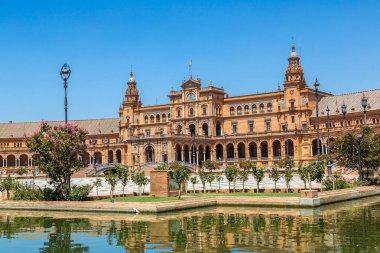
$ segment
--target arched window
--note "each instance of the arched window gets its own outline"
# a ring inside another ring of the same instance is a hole
[[[246,104],[244,108],[245,114],[249,114],[249,106],[247,105]]]
[[[166,122],[166,114],[163,114],[162,117],[162,122]]]
[[[257,113],[257,108],[255,104],[253,105],[252,106],[252,111],[253,115],[255,113]]]
[[[242,108],[243,107],[239,106],[237,108],[237,114],[240,115],[242,114]]]
[[[273,104],[269,103],[268,102],[267,107],[268,112],[272,112],[272,105]]]
[[[183,126],[179,125],[177,127],[177,134],[182,134],[182,127]]]
[[[187,100],[190,101],[195,100],[195,94],[193,93],[189,93],[187,96]]]
[[[260,105],[260,113],[264,112],[264,105],[262,102]]]
[[[160,115],[158,113],[156,116],[156,122],[160,122]]]
[[[230,115],[234,115],[235,111],[234,107],[230,107]]]
[[[147,125],[148,121],[148,116],[145,116],[145,122]]]
[[[189,108],[189,116],[193,116],[194,114],[194,109],[193,108]]]
[[[152,114],[150,117],[150,123],[154,123],[154,116]]]
[[[177,118],[180,118],[181,116],[181,110],[179,109],[177,109]]]

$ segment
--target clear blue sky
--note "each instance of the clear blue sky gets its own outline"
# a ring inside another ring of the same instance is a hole
[[[319,78],[322,89],[335,93],[343,93],[380,88],[380,1],[220,1],[106,1],[94,0],[34,1],[0,0],[0,121],[34,121],[63,119],[63,84],[58,72],[65,61],[72,67],[72,75],[69,80],[69,119],[81,119],[117,117],[118,108],[123,98],[132,63],[143,104],[168,103],[167,95],[172,87],[178,89],[183,78],[188,75],[188,61],[193,60],[193,76],[199,76],[206,86],[211,79],[216,86],[223,86],[230,96],[274,90],[282,83],[293,35],[308,84],[312,84],[315,77]]]

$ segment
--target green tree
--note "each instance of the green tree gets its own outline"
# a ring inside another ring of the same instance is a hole
[[[249,170],[240,170],[239,173],[238,177],[239,179],[242,183],[243,188],[243,192],[245,192],[245,182],[248,181],[249,177]]]
[[[203,189],[203,193],[205,193],[206,192],[205,187],[207,180],[207,174],[202,168],[199,172],[199,177],[202,184]]]
[[[211,191],[212,189],[212,183],[215,179],[215,175],[213,173],[209,172],[208,174],[207,172],[207,182],[209,183],[210,187]]]
[[[257,167],[253,169],[252,174],[256,181],[257,187],[257,191],[259,194],[259,186],[260,182],[264,179],[264,168],[260,167]]]
[[[160,165],[155,168],[155,170],[162,171],[163,170],[167,170],[168,168],[164,165],[166,164],[162,163]]]
[[[179,192],[178,199],[179,201],[181,199],[182,187],[182,183],[189,179],[190,173],[190,172],[186,167],[182,166],[178,166],[174,171],[173,177],[174,175],[174,181],[178,184],[179,188]]]
[[[68,124],[61,126],[51,126],[44,121],[41,125],[40,130],[31,137],[27,144],[30,151],[34,153],[34,163],[38,166],[40,170],[47,174],[50,184],[54,185],[55,189],[55,194],[57,199],[65,199],[64,193],[64,189],[70,189],[71,177],[73,173],[83,167],[83,164],[79,157],[83,156],[85,151],[85,143],[86,131],[72,124]]]
[[[311,185],[312,181],[322,182],[322,180],[324,175],[324,171],[325,167],[323,162],[321,161],[313,161],[308,165],[306,166],[307,180],[309,184],[309,187],[310,191],[312,189]]]
[[[274,165],[271,169],[269,176],[269,178],[273,180],[275,185],[275,192],[277,192],[277,181],[281,178],[280,173],[277,167],[275,166]]]
[[[105,173],[105,178],[106,182],[110,185],[110,196],[111,202],[113,199],[114,191],[117,184],[119,180],[118,173],[116,170],[110,170]]]
[[[140,196],[142,194],[143,186],[145,186],[147,184],[148,180],[144,172],[142,171],[133,170],[131,175],[131,179],[138,187],[138,191]]]
[[[102,182],[100,178],[96,178],[95,182],[93,184],[96,188],[97,193],[97,197],[99,197],[98,190],[98,188],[102,186]]]
[[[251,171],[256,167],[256,164],[250,161],[246,160],[245,161],[241,161],[239,164],[240,169],[250,172]]]
[[[198,181],[197,182],[197,177],[195,176],[190,178],[190,182],[192,183],[193,191],[194,194],[195,192],[195,185]]]
[[[355,169],[357,169],[358,161],[358,147],[360,144],[362,162],[363,168],[367,168],[367,171],[376,170],[376,168],[380,166],[380,133],[372,128],[367,127],[357,131],[350,132],[332,142],[331,152],[333,157],[337,162],[339,166]],[[362,139],[357,138],[361,134]]]
[[[293,168],[294,166],[294,161],[288,156],[287,155],[284,159],[280,160],[277,164],[279,167],[280,168]]]
[[[229,185],[229,193],[230,191],[230,185],[232,181],[233,183],[233,192],[235,192],[235,184],[238,176],[239,170],[237,167],[233,166],[227,166],[225,169],[225,174],[227,181],[228,179]]]
[[[215,178],[215,179],[218,183],[218,192],[220,192],[220,183],[223,179],[224,178],[220,175],[216,175]]]
[[[124,168],[125,167],[120,167],[119,165],[115,165],[115,167],[118,173],[118,178],[122,186],[122,193],[124,197],[125,195],[125,188],[130,179],[129,175],[129,171],[128,167]]]
[[[306,184],[308,181],[308,167],[305,165],[301,163],[298,168],[298,173],[300,177],[300,178],[304,183],[304,189],[306,189]]]
[[[218,169],[218,165],[214,162],[209,160],[207,160],[203,162],[202,167],[205,171],[208,170],[208,172],[212,172]]]
[[[3,191],[5,190],[7,194],[7,198],[9,201],[10,197],[10,191],[15,190],[19,187],[19,183],[13,178],[8,175],[8,176],[0,181],[0,190]]]
[[[292,180],[293,176],[293,171],[290,167],[289,169],[285,169],[284,175],[284,179],[286,183],[286,191],[289,192],[290,186],[290,181]]]

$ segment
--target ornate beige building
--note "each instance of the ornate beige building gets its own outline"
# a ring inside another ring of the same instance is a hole
[[[206,160],[216,161],[222,167],[231,164],[236,164],[242,160],[250,160],[262,165],[271,165],[288,155],[298,163],[312,161],[317,154],[317,129],[316,104],[317,98],[314,84],[310,86],[306,83],[300,61],[293,44],[289,57],[283,85],[273,92],[235,96],[228,96],[224,89],[210,85],[203,87],[200,79],[193,79],[191,75],[189,79],[182,82],[179,90],[171,90],[169,94],[170,103],[156,106],[143,106],[139,96],[139,91],[132,72],[131,72],[123,102],[119,110],[119,118],[107,119],[72,121],[72,123],[81,125],[89,131],[86,142],[89,150],[83,158],[84,164],[107,164],[120,163],[134,167],[154,166],[164,162],[179,161],[191,166],[196,167]],[[361,102],[363,96],[367,99],[366,122],[368,126],[380,126],[380,90],[368,91],[334,96],[326,92],[318,91],[320,145],[320,154],[327,153],[327,126],[330,126],[331,138],[364,124],[363,109]],[[33,168],[33,155],[26,149],[26,140],[39,128],[39,123],[1,123],[0,128],[0,166],[10,168],[23,166]],[[327,105],[330,110],[330,121],[327,125]],[[344,103],[348,109],[344,116],[341,110]]]

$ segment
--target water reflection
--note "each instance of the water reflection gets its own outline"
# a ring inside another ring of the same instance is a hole
[[[380,197],[327,206],[320,209],[312,210],[293,209],[217,208],[202,209],[195,211],[161,214],[163,215],[107,215],[76,213],[71,214],[63,213],[21,212],[0,212],[0,248],[8,241],[14,252],[19,252],[15,249],[24,245],[39,245],[34,248],[29,248],[28,252],[59,253],[106,252],[250,252],[380,252]]]

